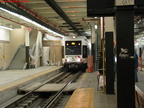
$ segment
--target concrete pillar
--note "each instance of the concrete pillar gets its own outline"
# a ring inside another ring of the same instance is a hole
[[[30,67],[30,62],[29,49],[30,43],[29,36],[29,32],[30,32],[26,27],[25,37],[25,41],[26,55],[26,59],[27,67],[25,68],[29,69]]]
[[[116,26],[117,50],[117,108],[135,108],[135,92],[134,67],[134,12],[133,8],[127,7],[118,7],[118,10],[117,8],[115,16],[116,20]]]

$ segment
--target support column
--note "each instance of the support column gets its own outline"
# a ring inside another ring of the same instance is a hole
[[[29,49],[29,42],[30,44],[29,39],[29,32],[31,32],[26,29],[25,38],[25,42],[26,54],[26,59],[27,67],[25,68],[29,69],[30,67],[30,62]]]
[[[105,35],[105,42],[106,46],[105,44],[106,48],[106,94],[114,94],[114,77],[115,79],[114,75],[115,77],[114,70],[114,50],[113,43],[114,45],[113,38],[113,32],[106,32]]]
[[[92,39],[91,37],[92,41],[91,40],[92,44],[95,43],[96,34],[95,23],[94,21],[93,23],[91,23],[92,28],[91,26],[92,30]]]
[[[117,8],[115,16],[116,18],[116,30],[117,48],[117,108],[135,108],[135,93],[134,68],[134,10],[129,7],[118,7],[118,10]]]
[[[29,55],[29,46],[24,47],[26,48],[26,61],[27,65],[26,69],[29,69],[30,68],[30,64],[29,60],[30,62]]]

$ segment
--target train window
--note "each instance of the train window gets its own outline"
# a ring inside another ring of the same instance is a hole
[[[65,46],[65,55],[81,55],[81,41],[66,41]]]
[[[62,58],[64,58],[64,46],[62,46]]]
[[[83,58],[87,58],[87,46],[85,44],[83,47]]]

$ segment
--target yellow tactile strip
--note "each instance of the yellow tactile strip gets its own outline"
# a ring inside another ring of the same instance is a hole
[[[76,89],[72,95],[70,99],[65,107],[66,108],[94,108],[94,88],[78,88],[80,89]]]
[[[0,92],[1,92],[10,88],[15,87],[26,82],[31,80],[35,78],[37,78],[50,72],[60,69],[62,67],[59,67],[45,71],[32,75],[31,75],[27,77],[25,77],[21,79],[17,80],[7,84],[3,85],[0,86]]]

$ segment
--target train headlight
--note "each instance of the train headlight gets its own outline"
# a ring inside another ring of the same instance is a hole
[[[69,62],[70,62],[70,59],[67,59],[64,61]]]
[[[79,58],[76,60],[79,62],[82,60]]]

